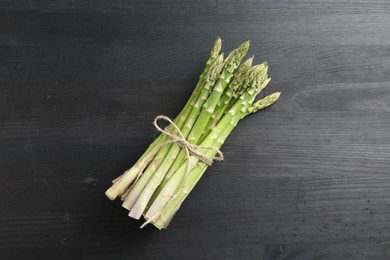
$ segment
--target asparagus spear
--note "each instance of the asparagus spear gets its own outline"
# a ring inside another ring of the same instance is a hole
[[[245,55],[249,47],[249,42],[245,42],[229,54],[224,66],[224,70],[221,74],[210,95],[211,96],[205,95],[204,98],[208,97],[206,102],[195,108],[199,108],[203,105],[202,109],[196,121],[190,116],[185,125],[189,127],[183,129],[183,136],[191,142],[191,139],[195,144],[200,135],[197,134],[202,133],[211,115],[215,108],[224,89],[228,86],[234,71],[240,63],[242,59]],[[141,193],[139,190],[132,190],[129,195],[124,204],[126,208],[132,207],[128,216],[139,219],[147,206],[150,199],[164,177],[166,173],[173,163],[180,160],[179,152],[183,154],[184,152],[178,145],[174,145],[157,170],[154,170],[154,174],[152,179],[150,179]],[[138,198],[134,204],[134,198]],[[188,135],[189,129],[192,132]],[[150,176],[153,174],[151,170]],[[146,177],[146,172],[144,174]]]
[[[240,45],[240,47],[230,53],[226,60],[224,71],[220,77],[214,88],[207,101],[203,106],[199,118],[191,131],[188,138],[188,141],[195,144],[199,139],[205,128],[208,121],[215,109],[222,94],[226,87],[229,83],[234,71],[238,66],[248,50],[249,46],[249,40]]]
[[[188,137],[188,141],[193,144],[197,143],[205,129],[208,121],[213,113],[224,90],[230,81],[234,71],[238,66],[245,55],[249,47],[249,41],[242,43],[236,50],[231,52],[226,60],[226,63],[223,74],[222,73],[220,80],[216,84],[209,98],[203,107],[197,121]],[[175,170],[179,168],[182,163],[185,159],[186,155],[184,151],[182,150],[177,157],[168,174],[168,179]]]
[[[208,147],[220,148],[230,133],[241,119],[274,103],[280,96],[279,91],[255,102],[255,98],[268,83],[270,79],[267,74],[268,65],[265,63],[251,67],[253,56],[239,65],[249,46],[249,42],[245,42],[237,49],[230,53],[224,64],[223,71],[215,84],[215,77],[221,72],[215,69],[218,60],[223,60],[222,56],[217,57],[221,47],[221,41],[218,37],[215,43],[205,67],[191,96],[183,109],[172,123],[168,128],[173,134],[177,134],[175,129],[179,129],[184,138],[190,143]],[[186,153],[178,144],[166,143],[172,140],[163,133],[154,141],[133,167],[113,181],[112,187],[105,192],[111,200],[120,194],[124,201],[123,206],[130,210],[129,216],[139,218],[143,213],[147,221],[144,225],[150,222],[160,229],[166,228],[182,203],[209,166],[199,160],[196,156],[190,155],[188,159]],[[210,157],[215,156],[216,151],[205,149],[202,153]],[[223,68],[220,63],[219,69]],[[215,74],[213,79],[211,73]]]
[[[256,102],[251,106],[250,106],[246,112],[243,116],[244,117],[250,114],[254,113],[258,111],[266,108],[276,102],[279,98],[281,94],[280,92],[275,92],[261,99]]]
[[[135,180],[141,170],[142,171],[148,164],[152,160],[152,156],[155,152],[156,147],[157,147],[168,139],[165,135],[158,136],[134,165],[133,167],[127,170],[121,175],[119,179],[117,178],[113,184],[106,192],[106,196],[112,200],[114,200],[118,195],[122,195],[129,186]],[[204,78],[208,72],[211,64],[215,61],[220,51],[222,44],[222,40],[218,37],[210,53],[210,56],[206,63],[205,69],[203,71],[200,76],[197,84],[191,96],[182,110],[173,122],[177,124],[186,120],[188,115],[191,108],[191,102],[198,97],[200,89],[201,89],[204,83]],[[174,130],[171,127],[170,130]]]
[[[219,133],[223,131],[229,124],[236,124],[234,118],[238,112],[246,105],[248,104],[247,100],[250,100],[251,95],[255,95],[254,86],[258,84],[257,80],[261,74],[262,70],[259,70],[259,66],[255,66],[252,70],[252,79],[249,80],[251,86],[249,90],[238,100],[233,108],[229,110],[229,111],[211,132],[205,140],[201,145],[206,147],[213,146],[215,141],[218,139]],[[171,178],[165,185],[157,198],[151,206],[145,216],[146,218],[150,218],[154,216],[167,202],[171,198],[175,192],[183,177],[186,170],[187,164],[183,163],[179,169],[175,173]],[[190,168],[194,166],[199,160],[199,159],[191,155],[190,162]],[[240,118],[236,120],[238,121]]]
[[[128,195],[123,203],[123,207],[124,207],[130,210],[129,216],[137,219],[142,215],[143,211],[147,204],[147,202],[157,186],[159,185],[161,180],[164,176],[170,165],[165,161],[174,160],[180,148],[176,143],[171,145],[166,145],[158,152],[153,161],[157,163],[148,167],[140,179],[135,185]],[[210,68],[210,72],[206,77],[205,84],[200,93],[198,98],[193,102],[191,111],[186,121],[181,128],[181,132],[185,138],[191,129],[193,124],[199,113],[200,108],[207,98],[210,90],[219,76],[223,67],[223,56],[221,53]],[[133,209],[133,205],[137,206]],[[142,202],[146,201],[146,203]]]
[[[250,70],[254,57],[254,55],[246,60],[237,68],[237,72],[235,72],[233,80],[231,83],[233,87],[228,88],[224,93],[219,101],[218,105],[207,124],[208,126],[206,130],[203,133],[198,143],[202,143],[206,137],[207,137],[211,130],[228,110],[227,108],[233,97],[233,94],[236,93],[242,84],[243,79],[246,79]],[[174,171],[177,169],[171,169]],[[235,101],[233,99],[233,104]]]
[[[246,60],[241,64],[239,66],[236,71],[232,80],[226,89],[227,89],[222,96],[214,113],[210,119],[207,125],[211,124],[214,115],[214,125],[207,128],[202,135],[198,143],[202,143],[206,137],[207,137],[211,130],[222,116],[223,115],[228,104],[232,96],[247,79],[250,68],[254,57],[252,56]],[[157,189],[153,194],[152,198],[149,200],[148,205],[149,207],[151,205],[173,173],[179,168],[186,159],[186,157],[181,156],[174,157],[175,163],[169,168],[169,172],[165,176],[163,180]]]
[[[166,210],[163,214],[160,215],[158,219],[154,222],[152,222],[154,226],[160,229],[167,228],[171,220],[178,210],[185,199],[193,189],[204,173],[207,170],[208,166],[202,162],[198,162],[196,166],[192,169],[186,181],[182,191]],[[257,106],[259,110],[255,109],[251,109],[252,112],[244,115],[254,113],[271,105],[276,102],[279,96],[280,96],[280,92],[276,92],[260,100],[262,105],[263,106]],[[221,133],[222,138],[218,138],[220,143],[220,144],[214,146],[220,148],[225,140],[221,140],[225,137],[222,136],[228,136],[233,129],[231,124],[231,127],[225,128],[222,134]],[[206,154],[211,157],[215,155],[214,153]]]
[[[227,122],[227,124],[221,133],[215,140],[213,146],[218,148],[222,146],[222,144],[241,118],[245,115],[258,111],[257,109],[264,108],[274,103],[280,95],[278,92],[270,95],[253,105],[251,103],[257,93],[253,91],[254,87],[258,89],[264,88],[264,84],[258,81],[251,85],[253,86],[246,93],[245,97],[240,97],[241,101],[237,101],[235,105],[233,106],[216,127],[214,131],[218,132],[226,123],[221,122]],[[195,185],[203,173],[207,169],[207,165],[192,156],[191,159],[196,165],[191,172],[184,184],[183,190],[180,193],[158,219],[158,220],[153,224],[159,228],[165,228],[179,207],[182,202]],[[151,206],[144,218],[149,219],[156,213],[156,208],[161,208],[161,205],[165,205],[166,201],[159,201],[161,202]],[[172,181],[173,185],[171,187],[173,191],[177,190],[175,188],[181,180],[180,175],[175,182]],[[169,186],[167,184],[161,194],[164,195],[163,192],[167,192],[166,196],[172,198],[173,194],[168,192]],[[209,156],[213,156],[216,152],[212,150],[209,150],[205,153]],[[258,80],[262,78],[260,74]],[[262,104],[261,108],[258,104]],[[212,136],[216,136],[215,132]],[[182,171],[184,166],[183,165],[181,169]],[[174,175],[178,177],[178,174]]]

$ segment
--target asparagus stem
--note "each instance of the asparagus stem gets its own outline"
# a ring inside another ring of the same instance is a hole
[[[265,73],[263,72],[258,75],[257,79],[253,82],[251,87],[244,96],[240,97],[241,101],[237,101],[236,103],[223,118],[216,128],[225,120],[229,122],[212,146],[220,148],[227,137],[234,128],[240,119],[242,119],[245,113],[248,113],[248,108],[252,107],[251,103],[259,92],[258,90],[264,88],[264,82],[269,82],[261,76]],[[157,228],[166,228],[173,216],[180,206],[183,201],[198,181],[208,166],[198,160],[190,158],[193,160],[192,164],[196,164],[190,173],[183,185],[184,185],[182,190],[170,204],[168,208],[159,216],[158,220],[153,223]],[[258,101],[253,106],[260,109],[264,108],[274,103],[281,94],[277,92]],[[175,177],[178,176],[176,182],[172,181],[172,185],[170,188],[176,192],[177,188],[176,186],[181,183],[182,179],[178,173]],[[153,217],[152,214],[156,214],[156,212],[149,212],[145,215],[146,219]],[[205,153],[209,156],[212,156],[216,153],[212,150],[209,150]],[[168,191],[167,195],[172,198],[173,194]],[[159,206],[161,208],[161,204],[167,206],[163,200]],[[257,112],[255,110],[251,110],[253,112]],[[149,210],[153,209],[151,206]],[[261,106],[257,104],[263,104]]]
[[[225,88],[228,86],[231,79],[234,71],[238,66],[245,55],[249,47],[249,41],[242,44],[236,49],[231,52],[227,58],[224,70],[205,104],[203,106],[199,116],[188,137],[188,141],[193,144],[196,144],[201,136],[206,127],[207,123],[211,116],[214,111],[219,99],[221,96]],[[186,156],[185,152],[182,150],[177,157],[168,174],[168,177],[179,168],[183,161],[185,160]]]
[[[118,195],[122,195],[131,184],[135,180],[139,174],[147,165],[152,159],[152,155],[155,155],[155,150],[159,145],[167,140],[167,138],[165,135],[161,135],[156,138],[144,153],[134,165],[134,166],[127,170],[121,175],[119,179],[115,179],[115,181],[111,187],[105,192],[106,196],[113,201]],[[189,109],[191,109],[191,102],[198,97],[199,91],[202,87],[204,82],[204,78],[208,72],[211,65],[217,57],[220,51],[222,44],[222,40],[218,37],[210,53],[210,56],[206,63],[205,67],[199,78],[198,82],[194,90],[186,104],[182,110],[177,117],[172,121],[177,125],[181,121],[185,121]]]
[[[176,144],[166,145],[166,148],[167,152],[158,167],[147,168],[140,180],[127,197],[123,205],[127,209],[131,209],[129,215],[134,218],[139,219],[146,207],[150,198],[164,177],[166,173],[180,151],[181,147]],[[219,76],[223,67],[223,55],[221,54],[216,60],[210,68],[210,72],[208,76],[206,76],[206,82],[200,93],[199,97],[193,105],[191,112],[181,130],[182,134],[186,139],[196,119],[203,104],[209,95],[210,90]]]
[[[239,89],[242,84],[247,78],[249,72],[253,62],[254,56],[251,57],[244,61],[237,69],[235,73],[232,81],[229,85],[233,85],[228,87],[222,96],[214,112],[209,120],[207,124],[208,126],[202,134],[201,138],[199,139],[198,143],[202,143],[208,135],[213,127],[214,127],[226,112],[228,111],[227,108],[229,104],[232,99],[234,93]]]
[[[239,87],[242,82],[246,79],[247,73],[243,73],[250,68],[253,61],[253,56],[249,58],[240,65],[239,65],[242,59],[245,55],[249,47],[249,42],[246,42],[231,52],[226,60],[226,63],[224,67],[224,71],[221,75],[207,101],[203,106],[202,110],[188,138],[189,143],[196,143],[198,139],[204,136],[203,132],[207,131],[207,127],[212,115],[212,111],[218,111],[218,106],[222,92],[225,89],[232,95]],[[179,154],[177,154],[168,162],[164,161],[164,164],[169,170],[167,174],[164,173],[165,176],[160,185],[151,197],[149,197],[147,208],[151,205],[173,173],[179,168],[186,159],[186,155],[184,150],[181,150]],[[232,73],[237,67],[237,71],[232,81]],[[228,103],[228,98],[224,98],[222,95],[223,102]],[[137,214],[140,216],[140,209]],[[200,137],[199,134],[202,134]]]
[[[182,203],[195,186],[200,179],[204,172],[207,170],[208,166],[202,162],[198,162],[196,166],[192,169],[184,186],[183,191],[179,194],[175,200],[167,210],[153,223],[158,229],[166,228],[177,211],[180,207]],[[276,102],[280,96],[281,92],[276,92],[261,99],[254,104],[248,108],[248,112],[244,114],[240,113],[244,116],[242,118],[249,114],[254,113],[265,108],[270,106]],[[224,129],[223,135],[228,136],[234,127],[229,127]],[[222,146],[223,142],[213,146]],[[208,156],[214,156],[215,154],[210,153]]]
[[[176,204],[178,200],[180,200],[182,196],[186,196],[188,188],[195,180],[197,171],[200,171],[195,168],[199,165],[203,165],[204,169],[208,166],[202,162],[199,162],[198,157],[190,156],[190,172],[184,183],[183,189],[175,199],[174,196],[183,180],[187,165],[183,164],[175,174],[171,177],[145,215],[145,219],[149,220],[158,216],[158,220],[157,223],[164,222],[170,219],[170,215],[174,211],[175,207],[171,206]],[[212,147],[220,148],[227,136],[241,118],[242,117],[241,112],[237,112],[238,116],[233,117],[230,113],[226,115],[226,120],[229,124],[222,123],[216,127],[214,133],[212,133],[214,138],[209,138],[205,140],[205,144],[213,143]],[[215,156],[215,150],[209,150],[204,153],[208,156]],[[172,204],[168,206],[165,211],[163,209],[172,198]],[[216,134],[221,130],[222,130],[220,134]]]
[[[179,134],[191,144],[201,146],[205,148],[197,148],[202,154],[211,158],[217,154],[216,150],[207,148],[215,148],[219,149],[240,120],[249,115],[274,104],[280,96],[280,92],[273,93],[256,101],[256,97],[266,86],[270,80],[267,74],[268,66],[266,62],[252,67],[253,56],[246,60],[240,65],[241,60],[245,55],[249,46],[249,41],[242,44],[230,53],[224,62],[223,55],[219,54],[222,44],[221,39],[217,37],[203,71],[189,99],[182,110],[167,128],[172,134]],[[129,210],[129,216],[139,219],[143,213],[146,221],[142,226],[152,222],[159,229],[166,228],[185,199],[209,166],[200,160],[197,156],[186,153],[184,148],[173,142],[168,135],[160,134],[152,143],[136,163],[113,181],[112,186],[106,191],[106,195],[112,200],[119,196],[124,200],[122,206]]]
[[[259,83],[256,78],[257,74],[261,74],[258,66],[252,69],[253,73],[253,79],[250,85],[250,89],[244,94],[221,120],[212,130],[201,146],[207,146],[205,147],[213,146],[214,142],[218,142],[219,135],[225,128],[232,124],[234,125],[242,118],[235,119],[236,114],[240,112],[244,106],[248,105],[247,99],[248,101],[252,95],[255,95],[255,91],[254,89]],[[179,169],[175,173],[165,185],[157,198],[150,207],[148,211],[145,216],[147,218],[153,218],[158,212],[170,199],[174,194],[183,177],[187,166],[184,162]],[[190,169],[199,161],[197,157],[191,156],[189,165]]]
[[[232,77],[234,71],[238,66],[245,55],[249,47],[249,40],[241,45],[235,50],[231,52],[227,58],[224,70],[214,88],[212,92],[203,107],[196,123],[190,133],[188,139],[189,142],[196,144],[204,130],[209,119],[214,111],[223,92],[228,85]]]
[[[173,200],[171,204],[167,208],[161,215],[159,215],[156,221],[152,222],[158,229],[166,228],[184,200],[188,195],[199,180],[208,167],[208,165],[202,162],[195,162],[191,163],[194,165],[187,178],[184,184],[183,189]],[[214,144],[213,147],[220,148],[225,141],[223,135],[227,137],[234,128],[234,124],[230,124],[230,127],[226,127],[223,131],[221,135]],[[173,182],[172,188],[175,189],[175,186],[179,186],[182,181],[182,178],[177,178],[176,182]],[[206,155],[211,157],[215,155],[215,151],[211,150],[207,152],[206,151]],[[146,220],[153,217],[152,213],[145,215]],[[169,198],[173,198],[174,194],[168,194]],[[155,212],[153,214],[157,213]]]
[[[239,89],[242,84],[242,83],[247,77],[253,62],[254,58],[254,56],[252,56],[246,60],[241,64],[240,64],[235,73],[232,82],[231,81],[232,86],[226,89],[218,103],[217,107],[211,117],[212,120],[215,120],[220,113],[223,112],[228,112],[224,110],[224,105],[228,104],[232,98],[234,93]]]
[[[159,218],[154,224],[158,229],[166,228],[184,200],[196,185],[203,173],[207,170],[208,166],[202,162],[198,162],[196,166],[192,169],[190,174],[184,187],[183,191],[172,204],[172,206],[165,212]],[[248,108],[246,113],[241,112],[242,118],[250,114],[266,108],[272,105],[277,101],[280,96],[281,92],[275,92],[259,100]],[[227,137],[233,129],[233,128],[225,128],[222,136],[226,135]],[[213,156],[216,154],[209,153],[208,156]],[[218,144],[213,146],[218,146],[224,144],[222,143]]]

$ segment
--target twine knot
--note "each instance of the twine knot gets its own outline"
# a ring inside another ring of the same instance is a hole
[[[189,160],[189,155],[192,155],[208,165],[211,166],[214,160],[221,161],[224,159],[223,154],[219,149],[214,147],[208,146],[201,146],[189,143],[185,138],[181,131],[173,121],[169,118],[163,115],[158,115],[155,119],[153,123],[156,129],[162,133],[170,137],[172,141],[169,141],[163,144],[170,143],[175,143],[182,147],[182,148],[186,150],[187,154],[187,160]],[[166,127],[163,130],[158,124],[158,120],[163,120],[169,122],[175,129],[179,133],[176,135]],[[199,149],[210,150],[214,150],[217,154],[214,156],[208,156],[198,150]]]

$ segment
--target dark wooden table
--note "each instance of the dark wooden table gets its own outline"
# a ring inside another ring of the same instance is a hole
[[[263,1],[146,1],[102,0],[96,1],[11,0],[0,2],[0,259],[300,259],[390,259],[390,2],[385,0]],[[269,60],[272,81],[266,92],[282,91],[282,97],[276,105],[241,122],[222,148],[227,161],[214,165],[202,179],[176,216],[168,230],[160,232],[151,226],[143,230],[137,229],[141,223],[128,218],[119,201],[111,202],[103,195],[110,181],[134,163],[153,138],[152,120],[157,114],[176,115],[191,93],[216,36],[222,36],[226,53],[248,38],[252,43],[249,53],[257,55],[255,61]]]

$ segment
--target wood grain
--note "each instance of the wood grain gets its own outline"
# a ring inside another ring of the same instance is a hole
[[[0,259],[319,259],[388,259],[390,255],[390,44],[390,5],[388,1],[267,1],[121,1],[26,1],[0,1]],[[282,90],[281,100],[271,108],[243,120],[222,148],[227,160],[210,168],[178,213],[168,230],[160,232],[151,227],[139,231],[140,222],[129,219],[119,202],[110,202],[103,194],[112,179],[134,163],[155,136],[151,121],[158,114],[176,115],[191,93],[213,42],[218,35],[224,40],[223,50],[227,52],[246,39],[251,40],[250,54],[255,54],[255,61],[269,60],[272,80],[266,93]]]

